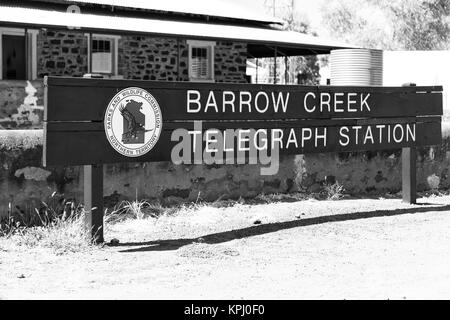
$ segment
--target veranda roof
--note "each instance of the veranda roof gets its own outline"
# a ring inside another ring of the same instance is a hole
[[[47,8],[32,8],[7,5],[0,4],[0,24],[4,26],[19,26],[31,28],[36,27],[43,28],[48,27],[65,29],[69,28],[87,32],[114,34],[142,34],[166,37],[172,37],[218,41],[237,41],[247,43],[249,56],[254,57],[266,57],[273,56],[276,50],[278,56],[286,55],[291,56],[297,55],[320,54],[329,53],[332,49],[353,48],[345,44],[295,32],[275,30],[271,28],[213,23],[158,19],[141,16],[116,15],[110,12],[102,12],[74,13]]]
[[[68,5],[73,4],[79,5],[84,4],[99,5],[118,8],[136,9],[140,10],[161,11],[183,14],[190,14],[233,19],[239,19],[248,21],[252,21],[264,23],[283,24],[283,20],[269,16],[257,10],[245,10],[240,6],[226,0],[163,0],[165,1],[157,0],[34,0],[44,2],[64,3]]]

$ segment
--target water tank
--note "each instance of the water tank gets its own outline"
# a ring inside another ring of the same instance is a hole
[[[330,57],[331,85],[336,85],[377,86],[383,85],[383,50],[363,49],[339,49],[337,50],[332,50]]]

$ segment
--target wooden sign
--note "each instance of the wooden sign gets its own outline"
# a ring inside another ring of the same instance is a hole
[[[442,87],[343,87],[321,86],[292,86],[114,80],[45,77],[44,143],[43,165],[84,165],[84,198],[88,224],[96,241],[103,242],[103,171],[102,164],[124,162],[174,161],[174,163],[210,163],[226,164],[235,159],[254,159],[278,151],[282,154],[295,154],[394,149],[403,148],[402,163],[404,201],[415,203],[415,147],[441,144]]]
[[[275,138],[281,154],[291,154],[375,150],[440,144],[441,139],[442,87],[321,87],[193,83],[64,78],[47,78],[45,85],[45,126],[44,165],[78,165],[141,161],[170,161],[172,149],[180,142],[173,140],[174,131],[183,127],[191,133],[194,129],[194,121],[201,121],[203,136],[193,135],[205,148],[208,143],[205,137],[210,132],[221,131],[221,136],[227,137],[226,131],[234,130],[227,135],[234,138],[234,145],[239,146],[241,137],[250,129],[259,130],[258,135],[272,142]],[[127,132],[126,126],[133,127],[133,121],[138,125],[135,132]]]

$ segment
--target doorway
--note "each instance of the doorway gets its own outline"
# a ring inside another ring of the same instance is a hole
[[[22,80],[26,79],[26,73],[25,36],[15,35],[2,35],[2,78],[10,80]]]

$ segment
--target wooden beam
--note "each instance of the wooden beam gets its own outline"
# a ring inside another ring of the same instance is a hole
[[[47,91],[44,121],[94,121],[103,122],[106,108],[115,95],[123,89],[131,87],[137,87],[148,91],[156,100],[160,106],[164,121],[209,120],[267,120],[349,118],[377,118],[443,115],[442,92],[435,92],[435,87],[409,88],[398,87],[394,88],[360,87],[300,86],[259,85],[245,84],[210,83],[172,82],[63,78],[48,78],[45,87]],[[187,112],[187,91],[195,88],[200,95],[201,110],[194,112]],[[235,96],[235,106],[234,111],[229,107],[223,108],[223,91],[232,91]],[[251,108],[245,107],[239,110],[240,93],[244,91],[251,93]],[[272,95],[276,98],[280,96],[288,106],[284,112],[280,106],[275,111]],[[206,107],[210,91],[213,91],[218,108]],[[258,102],[260,110],[268,102],[268,109],[261,113],[256,111],[256,100],[259,93]],[[340,112],[334,112],[335,101],[339,103]],[[311,113],[306,110],[305,105],[309,108],[315,108]],[[353,112],[346,109],[350,102]],[[326,104],[321,104],[322,95]],[[367,105],[361,101],[367,98]]]
[[[398,118],[398,124],[385,125],[381,131],[377,128],[377,124],[383,124],[383,118],[379,122],[353,119],[333,121],[315,120],[307,120],[292,122],[261,121],[243,122],[202,122],[202,128],[203,132],[208,129],[216,129],[222,132],[222,137],[227,129],[232,129],[235,135],[237,130],[254,129],[267,129],[267,136],[271,137],[272,129],[282,133],[283,146],[279,154],[298,154],[336,152],[350,152],[370,150],[400,149],[406,147],[436,145],[441,144],[441,124],[440,120],[428,122],[430,118],[425,120],[417,119],[410,122],[404,122]],[[108,140],[102,123],[47,123],[46,139],[44,145],[44,166],[57,165],[80,165],[131,162],[171,161],[171,150],[181,142],[177,139],[172,140],[172,133],[180,127],[191,131],[195,129],[193,122],[165,123],[158,141],[150,151],[144,155],[130,158],[115,151]],[[293,143],[287,144],[288,138],[293,130],[296,137],[297,144]],[[397,143],[394,139],[394,129],[398,125],[397,136],[401,138]],[[324,135],[326,131],[326,140],[320,138],[316,144],[315,136]],[[228,132],[226,140],[232,139],[237,141],[237,137],[232,137]],[[371,136],[367,138],[368,126],[371,126]],[[415,131],[415,142],[411,137],[411,133],[407,131]],[[355,124],[359,130],[351,129]],[[340,131],[344,125],[347,129]]]

